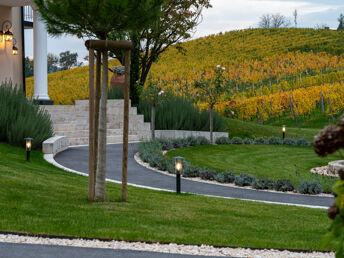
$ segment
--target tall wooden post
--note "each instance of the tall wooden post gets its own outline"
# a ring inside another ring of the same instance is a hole
[[[94,154],[94,120],[94,115],[95,111],[94,106],[95,102],[94,101],[94,50],[90,48],[89,51],[89,175],[88,179],[89,181],[88,200],[90,201],[94,201],[95,193],[95,183],[94,185],[95,180],[95,176],[94,163],[95,159]]]
[[[130,50],[126,50],[125,53],[125,75],[124,96],[124,118],[123,139],[123,146],[122,167],[122,201],[126,201],[127,197],[127,178],[128,156],[128,144],[129,122],[129,98],[130,76]]]

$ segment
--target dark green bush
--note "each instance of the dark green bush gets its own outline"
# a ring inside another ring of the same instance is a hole
[[[253,188],[258,189],[274,189],[275,183],[274,184],[273,180],[264,178],[259,178],[261,179],[256,180],[252,185]]]
[[[32,147],[34,149],[41,148],[43,141],[53,136],[53,128],[49,113],[40,109],[39,105],[35,104],[35,101],[27,99],[21,89],[12,87],[11,83],[4,83],[0,85],[0,142],[6,142],[12,145],[24,146],[24,138],[29,137],[33,138]]]
[[[197,138],[197,145],[209,145],[210,143],[210,142],[206,137],[200,136],[198,137]]]
[[[243,140],[243,144],[247,144],[248,145],[253,144],[253,142],[250,138],[246,138]]]
[[[235,178],[235,173],[231,172],[223,172],[221,173],[217,173],[216,177],[215,175],[215,180],[221,183],[230,183],[234,182]]]
[[[304,137],[299,139],[298,139],[296,143],[298,146],[310,146],[310,144]]]
[[[197,166],[189,164],[185,165],[187,166],[184,165],[183,174],[182,172],[183,177],[190,177],[188,178],[198,177],[199,175],[200,168]]]
[[[266,142],[264,138],[262,137],[258,137],[260,138],[255,138],[253,142],[253,144],[258,145],[266,144]]]
[[[220,137],[216,139],[215,143],[218,144],[230,144],[230,139],[227,137]]]
[[[174,145],[173,147],[173,141],[171,139],[165,138],[159,138],[158,140],[161,145],[163,151],[164,150],[169,150],[173,149]]]
[[[275,184],[275,190],[278,191],[282,191],[284,192],[289,191],[293,191],[295,188],[292,182],[288,179],[278,179]]]
[[[297,141],[293,139],[289,138],[285,138],[283,141],[283,145],[296,146],[297,145]]]
[[[124,89],[121,87],[117,87],[115,88],[109,88],[108,93],[108,99],[124,99]]]
[[[280,145],[282,144],[282,140],[278,137],[270,137],[267,142],[268,142],[269,145]]]
[[[303,194],[318,194],[322,192],[323,190],[323,189],[322,185],[320,181],[315,179],[315,180],[310,181],[306,181],[300,182],[298,189],[299,192]]]
[[[235,177],[234,184],[238,186],[250,186],[254,183],[255,179],[255,177],[251,175],[247,174],[240,174],[240,175]]]
[[[217,174],[217,172],[212,170],[206,169],[201,169],[199,172],[199,177],[200,175],[201,179],[208,180],[215,180],[215,178]]]
[[[201,110],[193,104],[192,100],[187,99],[179,96],[169,96],[165,101],[156,107],[156,130],[180,130],[203,131],[209,131],[209,111],[205,110]],[[145,101],[141,100],[138,106],[138,113],[143,114],[146,122],[151,122],[151,106]],[[225,126],[225,121],[223,117],[215,112],[214,113],[214,131],[223,131]]]
[[[187,136],[187,140],[189,144],[189,146],[197,146],[197,137],[193,136],[189,136],[188,138]]]
[[[239,137],[233,137],[230,142],[232,144],[243,144],[243,140]]]

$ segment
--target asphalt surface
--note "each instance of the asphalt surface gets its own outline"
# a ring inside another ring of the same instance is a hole
[[[333,204],[334,198],[330,197],[315,196],[262,191],[250,189],[231,187],[193,181],[182,178],[181,187],[182,192],[233,198],[271,202],[275,202],[291,204],[328,207]],[[169,190],[175,190],[176,178],[159,173],[146,168],[140,165],[135,161],[134,156],[138,148],[138,143],[131,143],[129,146],[128,173],[128,182],[133,184]],[[55,161],[65,167],[81,172],[88,173],[88,146],[70,148],[60,153],[55,156]],[[107,178],[121,181],[122,167],[122,144],[107,145]]]
[[[5,243],[0,243],[0,258],[87,258],[118,258],[116,257],[125,258],[202,258],[206,257],[213,258],[210,256],[202,256],[170,254],[165,253],[151,252],[142,251],[124,250],[102,249],[98,248],[76,247],[57,246],[49,245],[23,244]]]

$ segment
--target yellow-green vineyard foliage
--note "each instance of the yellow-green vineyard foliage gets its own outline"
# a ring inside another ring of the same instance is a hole
[[[177,94],[196,97],[197,93],[193,86],[194,81],[200,78],[202,72],[207,71],[211,73],[216,66],[220,65],[226,68],[226,79],[230,88],[230,94],[224,95],[221,103],[216,107],[225,114],[229,110],[234,111],[235,117],[248,120],[256,118],[258,111],[260,119],[264,121],[272,117],[279,116],[291,110],[291,102],[295,116],[301,116],[309,113],[318,105],[321,91],[326,104],[329,99],[331,103],[326,105],[328,114],[343,111],[343,96],[344,66],[344,32],[327,30],[303,29],[287,28],[289,29],[252,29],[228,32],[201,38],[183,43],[184,52],[179,52],[176,47],[169,48],[152,67],[150,75],[154,80],[160,80]],[[75,99],[88,99],[88,67],[81,67],[49,75],[49,95],[56,104],[72,104]],[[33,78],[27,78],[28,96],[32,96],[33,88]],[[113,60],[110,66],[115,65]],[[203,107],[205,107],[202,103],[198,103]]]

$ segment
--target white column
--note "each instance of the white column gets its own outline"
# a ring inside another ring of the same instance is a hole
[[[48,80],[47,59],[47,31],[44,22],[40,20],[39,13],[34,9],[34,93],[33,98],[42,101],[49,101],[48,90]]]

